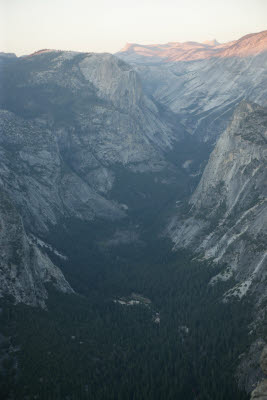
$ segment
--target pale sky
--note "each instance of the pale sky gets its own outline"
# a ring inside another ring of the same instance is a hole
[[[220,42],[224,42],[237,39],[246,34],[261,31],[267,29],[267,0],[102,0],[0,0],[0,52],[14,52],[18,55],[28,54],[40,49],[47,48],[82,51],[107,52],[115,52],[121,49],[126,43],[138,43],[142,44],[193,41],[204,41],[216,38]]]

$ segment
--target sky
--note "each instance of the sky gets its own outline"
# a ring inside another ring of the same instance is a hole
[[[120,50],[127,43],[137,43],[141,44],[195,41],[200,42],[216,38],[221,43],[237,39],[247,34],[267,30],[267,0],[100,0],[0,0],[0,51],[11,52],[21,55],[28,54],[43,48],[92,52],[109,52],[113,53]]]

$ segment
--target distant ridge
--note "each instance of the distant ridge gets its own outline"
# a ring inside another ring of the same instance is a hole
[[[201,42],[204,44],[210,46],[217,46],[221,44],[215,39],[212,40],[208,41]]]
[[[160,44],[142,45],[134,43],[127,43],[123,49],[117,53],[120,57],[132,55],[138,57],[148,57],[160,61],[189,61],[201,59],[205,59],[215,57],[245,57],[261,53],[262,52],[267,51],[267,30],[260,32],[246,35],[237,40],[222,44],[221,44],[215,39],[201,43],[190,41],[182,43],[176,42],[171,42],[164,44]]]
[[[58,52],[61,50],[47,49],[42,49],[38,50],[28,55],[22,56],[25,57],[30,57],[38,55],[43,53],[54,52]]]

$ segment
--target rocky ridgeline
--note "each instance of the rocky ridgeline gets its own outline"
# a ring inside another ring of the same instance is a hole
[[[129,61],[138,63],[138,61],[150,64],[151,62],[155,63],[163,61],[166,62],[174,62],[189,61],[213,58],[242,57],[246,57],[259,54],[267,50],[267,31],[263,31],[255,34],[249,34],[237,40],[221,44],[215,39],[210,41],[206,41],[201,43],[192,41],[182,43],[178,42],[171,42],[164,44],[141,45],[134,43],[127,43],[125,47],[118,53],[121,57],[125,57]]]
[[[134,44],[116,54],[121,58],[134,66],[143,80],[146,91],[158,101],[176,113],[180,120],[193,135],[199,140],[214,143],[226,127],[236,106],[244,99],[257,103],[263,106],[267,105],[267,89],[265,84],[267,77],[267,31],[254,34],[247,35],[236,41],[220,45],[216,43],[212,46],[209,44],[192,42],[180,43],[170,43],[163,45],[142,46]]]

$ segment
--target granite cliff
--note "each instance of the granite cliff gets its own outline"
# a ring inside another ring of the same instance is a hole
[[[169,217],[166,235],[172,240],[173,250],[186,249],[198,259],[221,269],[210,281],[211,286],[223,281],[230,284],[223,296],[223,302],[242,301],[250,296],[256,313],[250,327],[251,334],[258,341],[258,329],[265,317],[266,305],[267,220],[266,207],[267,110],[263,106],[266,102],[266,32],[248,36],[230,44],[207,43],[170,44],[159,50],[152,46],[148,52],[130,46],[116,57],[112,55],[45,50],[18,59],[13,55],[0,55],[0,69],[3,77],[0,81],[0,219],[1,262],[0,296],[12,295],[17,302],[44,307],[48,294],[47,285],[52,284],[63,293],[74,293],[54,260],[66,257],[53,247],[50,234],[55,229],[65,229],[70,220],[86,224],[86,234],[100,222],[109,225],[110,231],[90,234],[78,249],[86,247],[85,254],[91,256],[88,242],[97,236],[97,251],[108,254],[109,249],[120,244],[144,246],[143,228],[148,228],[146,234],[161,236],[164,224]],[[202,169],[211,143],[218,139],[217,143],[211,154],[201,179]],[[79,224],[73,237],[81,237]],[[75,258],[78,265],[79,259],[74,248]],[[95,284],[87,278],[86,284]],[[95,264],[102,262],[101,256]],[[206,140],[209,144],[201,147]]]
[[[140,46],[135,44],[129,45],[116,55],[134,66],[139,73],[144,83],[145,89],[159,102],[170,108],[177,115],[188,131],[201,141],[214,143],[226,127],[236,106],[244,99],[255,102],[263,106],[267,103],[266,80],[267,50],[267,31],[247,35],[235,41],[223,44],[214,43],[210,44],[192,42],[180,43],[169,43],[165,45]]]
[[[217,276],[213,278],[212,282],[234,278],[235,286],[225,295],[241,298],[249,292],[255,291],[259,303],[267,295],[265,286],[267,254],[266,250],[267,226],[266,190],[267,134],[266,136],[267,113],[266,109],[252,103],[242,102],[237,108],[229,126],[220,138],[210,157],[200,181],[189,201],[189,211],[183,215],[174,218],[170,224],[169,231],[176,248],[181,247],[188,247],[194,250],[203,259],[226,265],[225,269]]]
[[[64,221],[72,219],[88,222],[98,219],[113,221],[119,221],[126,217],[134,206],[127,204],[127,192],[122,203],[120,193],[124,188],[120,186],[119,191],[114,190],[119,176],[125,176],[124,180],[130,180],[137,175],[145,175],[147,180],[160,190],[178,180],[175,165],[165,156],[184,135],[184,128],[168,119],[162,110],[152,99],[145,95],[138,75],[131,66],[109,54],[81,53],[43,50],[26,57],[2,56],[1,68],[0,125],[0,187],[7,195],[22,219],[20,230],[25,229],[23,236],[31,235],[49,241],[49,232],[55,227],[64,226]],[[20,296],[10,284],[1,286],[4,293],[15,294],[16,300],[31,303],[39,302],[23,294],[23,284],[28,294],[27,279],[38,286],[38,265],[35,272],[31,275],[31,261],[23,262],[25,279],[21,281]],[[148,203],[147,197],[151,195],[140,191],[137,182],[136,192],[139,197]],[[43,261],[44,269],[49,268],[52,275],[53,266],[44,254]],[[6,281],[10,268],[5,266],[2,282]],[[38,289],[40,298],[46,296],[45,290]],[[18,238],[22,242],[27,244],[27,239]],[[41,266],[41,252],[38,258]],[[60,273],[55,269],[55,276]]]
[[[249,335],[247,340],[250,345],[246,353],[240,356],[239,365],[237,369],[236,376],[240,386],[249,392],[255,387],[261,374],[257,366],[259,355],[266,341],[265,332],[265,321],[267,293],[266,289],[267,267],[267,210],[266,203],[267,197],[266,176],[267,154],[267,110],[253,103],[248,103],[244,101],[237,108],[228,127],[219,139],[210,157],[200,181],[186,207],[178,207],[176,214],[171,220],[167,230],[174,243],[174,250],[181,248],[189,249],[195,253],[197,259],[207,262],[212,266],[220,266],[220,273],[216,272],[210,281],[210,285],[216,285],[222,282],[228,282],[227,288],[221,300],[225,302],[248,301],[254,309],[253,316],[249,325]],[[265,381],[255,391],[252,399],[257,398],[266,385]]]
[[[1,188],[0,193],[0,237],[1,247],[0,270],[0,297],[8,295],[13,297],[16,303],[21,302],[31,305],[45,307],[45,302],[47,295],[46,284],[53,284],[55,288],[65,293],[73,293],[72,289],[65,279],[59,268],[54,265],[45,252],[40,249],[33,240],[33,239],[26,234],[22,220],[14,205],[6,193]]]
[[[159,112],[156,105],[143,93],[141,84],[135,71],[125,63],[108,54],[101,55],[54,51],[43,51],[7,64],[3,71],[5,79],[2,83],[1,142],[1,180],[4,187],[14,198],[23,215],[26,224],[40,231],[48,229],[49,225],[54,224],[63,216],[68,215],[90,220],[97,216],[112,218],[121,218],[126,214],[116,199],[107,199],[105,195],[110,191],[116,178],[111,166],[118,165],[141,171],[158,171],[168,167],[164,157],[164,151],[168,150],[175,139],[172,126],[167,122],[159,118]]]

